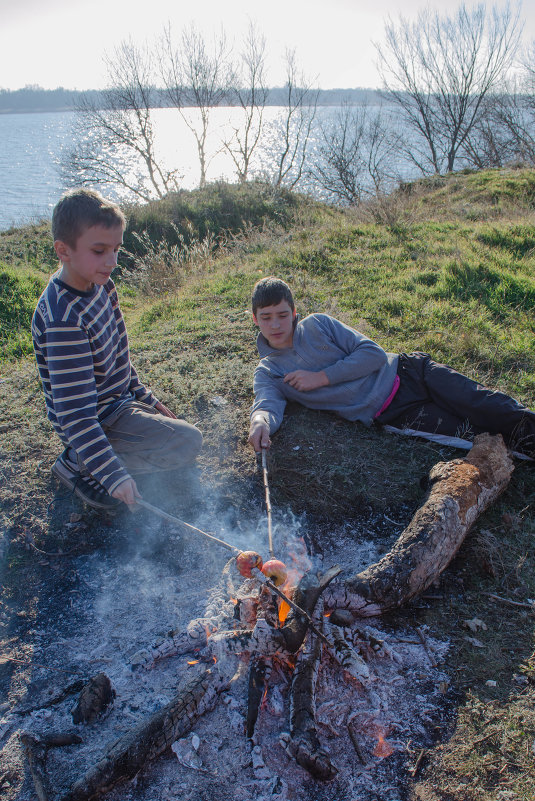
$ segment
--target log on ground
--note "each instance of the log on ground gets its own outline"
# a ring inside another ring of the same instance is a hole
[[[455,556],[470,529],[476,520],[503,491],[507,486],[514,468],[511,457],[500,435],[481,434],[475,438],[473,447],[466,458],[438,463],[429,473],[430,488],[423,503],[390,551],[378,562],[359,573],[348,578],[339,587],[329,587],[323,595],[326,605],[331,608],[344,607],[363,617],[378,615],[400,606],[424,591],[434,582]]]

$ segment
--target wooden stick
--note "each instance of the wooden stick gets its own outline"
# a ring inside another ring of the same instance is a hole
[[[240,549],[231,545],[223,540],[196,527],[172,515],[140,498],[137,498],[136,504],[152,512],[158,516],[169,521],[189,529],[203,536],[213,542],[223,547],[237,555],[241,553]]]
[[[426,753],[426,749],[421,749],[415,764],[411,771],[411,777],[414,779],[420,767],[422,760]]]
[[[516,602],[510,599],[501,597],[491,593],[484,592],[483,594],[493,599],[507,604],[513,606],[521,608],[529,609],[533,612],[535,612],[535,603]]]
[[[270,556],[273,558],[275,556],[273,547],[272,526],[272,509],[270,499],[270,493],[268,479],[266,449],[262,448],[262,462],[263,478],[265,493],[265,500],[267,513],[268,527],[268,543]]]
[[[362,765],[366,766],[366,761],[362,752],[362,750],[358,741],[355,733],[350,722],[347,726],[348,733],[356,753]]]

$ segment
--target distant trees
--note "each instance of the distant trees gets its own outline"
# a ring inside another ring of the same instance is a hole
[[[453,14],[433,12],[428,9],[419,13],[414,23],[400,15],[397,24],[389,20],[385,27],[385,43],[376,45],[379,58],[379,66],[386,95],[396,103],[400,111],[401,123],[408,127],[405,154],[423,173],[452,171],[471,133],[482,119],[486,100],[492,92],[498,90],[516,54],[520,34],[519,15],[507,5],[501,10],[495,6],[488,10],[482,3],[469,10],[463,2]]]
[[[230,94],[230,101],[241,108],[243,114],[242,127],[232,127],[232,133],[223,143],[235,166],[237,176],[240,182],[245,182],[248,178],[253,156],[259,145],[263,129],[264,113],[269,93],[266,78],[266,39],[251,22],[247,33],[234,75],[234,85]]]
[[[108,88],[96,95],[83,95],[76,105],[75,147],[67,156],[62,166],[63,175],[69,183],[118,188],[146,201],[154,197],[160,198],[179,185],[177,170],[164,168],[156,152],[155,136],[151,109],[157,104],[156,91],[153,86],[154,66],[151,51],[128,40],[121,43],[107,60]]]
[[[178,46],[174,42],[170,26],[165,28],[160,53],[160,73],[166,88],[167,95],[194,136],[196,142],[200,168],[200,179],[199,184],[202,188],[206,182],[206,173],[210,158],[207,148],[211,111],[228,99],[234,83],[234,71],[224,31],[213,42],[210,47],[194,24],[182,31]]]
[[[269,90],[266,72],[266,39],[252,23],[236,56],[223,32],[209,40],[192,24],[175,35],[168,24],[155,47],[124,41],[107,60],[108,88],[98,93],[85,93],[78,95],[76,145],[64,163],[64,173],[73,182],[113,187],[143,201],[161,197],[181,187],[181,178],[175,165],[167,166],[159,152],[154,123],[154,107],[174,107],[194,138],[199,163],[199,185],[204,187],[213,156],[225,152],[233,164],[238,182],[261,176],[273,186],[314,192],[337,204],[357,205],[370,196],[384,197],[398,182],[395,166],[403,163],[424,174],[448,172],[460,166],[499,166],[514,160],[535,162],[535,42],[524,58],[522,72],[510,83],[521,30],[518,11],[481,4],[468,8],[463,1],[455,12],[421,11],[413,21],[403,17],[385,22],[385,41],[376,45],[383,84],[381,109],[375,106],[377,95],[366,106],[361,89],[346,92],[353,104],[336,95],[337,111],[317,113],[320,92],[298,66],[295,50],[286,50],[284,86]],[[214,138],[213,110],[222,105],[233,106],[232,121],[219,141]],[[277,119],[269,119],[265,109],[271,103],[279,106]]]
[[[321,125],[319,142],[310,172],[311,179],[319,186],[320,192],[325,198],[338,204],[349,205],[359,205],[364,198],[386,192],[394,186],[398,178],[393,165],[396,151],[399,147],[399,139],[393,130],[392,123],[386,119],[384,109],[372,109],[365,105],[357,107],[345,102],[332,118]]]
[[[282,113],[272,132],[272,147],[273,165],[269,177],[275,187],[284,186],[291,189],[295,188],[303,177],[310,139],[317,110],[318,91],[298,68],[295,50],[286,50],[286,81],[284,87],[284,104]]]

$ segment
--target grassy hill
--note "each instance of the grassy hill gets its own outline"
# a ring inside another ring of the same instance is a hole
[[[393,351],[422,350],[535,408],[535,171],[501,170],[425,179],[358,210],[334,209],[288,193],[276,193],[261,184],[242,188],[218,185],[200,193],[180,193],[152,206],[130,209],[123,271],[118,283],[135,365],[141,376],[173,411],[200,425],[206,439],[200,462],[201,480],[240,515],[261,495],[254,476],[256,459],[245,444],[255,356],[255,331],[249,307],[250,291],[257,278],[274,273],[294,287],[299,312],[325,311],[343,319]],[[457,701],[457,719],[425,759],[407,797],[429,801],[495,801],[499,798],[533,799],[535,791],[532,745],[535,737],[535,662],[532,615],[527,607],[490,600],[486,592],[522,604],[535,597],[534,519],[535,467],[518,462],[509,490],[477,524],[456,560],[444,574],[436,600],[401,612],[451,641],[449,665]],[[73,548],[61,515],[47,512],[56,490],[48,469],[60,448],[46,419],[27,332],[35,299],[55,264],[45,225],[6,232],[0,246],[0,345],[3,356],[0,435],[1,471],[0,498],[6,592],[17,605],[30,604],[20,585],[21,575],[30,578],[40,551]],[[457,457],[460,453],[425,442],[404,440],[323,414],[291,408],[270,452],[272,502],[327,528],[338,521],[382,513],[408,519],[423,497],[419,480],[436,461]],[[106,530],[99,516],[86,514],[89,524],[83,548],[100,547]],[[484,647],[475,649],[467,640],[463,619],[483,618],[489,628],[477,634]],[[499,678],[494,688],[485,682]]]

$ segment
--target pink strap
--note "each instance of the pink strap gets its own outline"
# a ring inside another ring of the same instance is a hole
[[[393,387],[389,395],[378,412],[374,415],[374,419],[377,419],[386,409],[392,401],[400,385],[400,380],[399,375],[396,375],[394,382]]]

